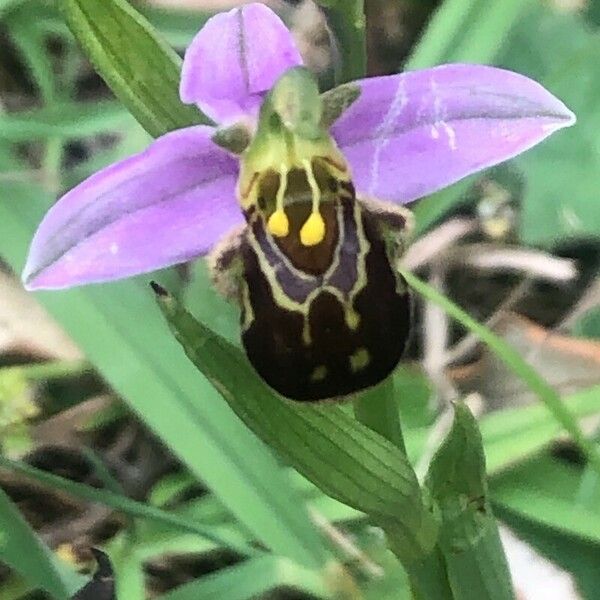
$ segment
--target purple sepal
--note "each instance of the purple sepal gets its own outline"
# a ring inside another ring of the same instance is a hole
[[[158,139],[143,152],[106,168],[86,180],[62,197],[46,215],[33,240],[23,278],[27,289],[53,289],[122,278],[176,264],[206,253],[227,231],[244,221],[234,195],[239,163],[210,140],[213,129],[204,125],[172,132]]]
[[[506,70],[480,65],[454,64],[391,76],[366,79],[357,82],[362,90],[361,96],[334,124],[332,132],[352,168],[355,185],[359,193],[389,201],[406,203],[431,193],[477,171],[513,157],[538,143],[555,131],[574,123],[575,117],[566,106],[538,83],[522,75]]]
[[[185,55],[180,88],[180,96],[183,102],[196,105],[217,123],[229,123],[247,116],[256,117],[263,98],[280,75],[291,67],[303,64],[291,34],[277,15],[263,4],[252,3],[212,17],[193,40]]]

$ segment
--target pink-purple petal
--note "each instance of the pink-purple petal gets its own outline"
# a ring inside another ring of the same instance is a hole
[[[210,140],[213,129],[204,125],[172,132],[158,139],[145,151],[102,170],[77,186],[58,201],[45,217],[33,240],[23,278],[28,289],[53,289],[122,278],[176,264],[206,253],[223,234],[244,221],[234,196],[238,162]]]
[[[252,3],[212,17],[197,35],[186,52],[182,72],[180,95],[183,102],[196,105],[217,123],[228,123],[247,116],[256,116],[262,100],[279,76],[289,68],[302,64],[302,59],[290,33],[279,17],[264,4]]]
[[[455,64],[419,71],[358,81],[362,91],[361,96],[332,127],[332,132],[351,165],[355,184],[359,193],[390,201],[406,203],[433,192],[477,171],[513,157],[538,143],[555,131],[574,123],[575,117],[565,105],[539,84],[524,76],[507,70],[478,65]]]

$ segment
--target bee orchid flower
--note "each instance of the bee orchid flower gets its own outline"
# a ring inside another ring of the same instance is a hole
[[[27,289],[53,289],[108,281],[158,269],[206,255],[223,237],[231,241],[216,260],[224,269],[237,257],[240,268],[236,294],[242,307],[242,335],[249,358],[261,376],[283,395],[308,400],[349,393],[382,380],[397,363],[406,339],[409,315],[406,288],[390,266],[394,250],[388,232],[402,227],[403,218],[392,207],[418,199],[475,172],[515,156],[575,121],[572,111],[539,84],[517,73],[481,65],[451,64],[413,72],[358,80],[320,96],[314,78],[305,68],[289,31],[278,17],[263,4],[249,4],[211,18],[189,46],[183,64],[180,91],[182,102],[195,105],[219,126],[194,126],[169,133],[155,140],[145,151],[104,169],[69,191],[48,211],[33,240],[23,277]],[[218,141],[221,131],[248,131],[248,141],[237,155]],[[377,198],[376,209],[356,198]]]

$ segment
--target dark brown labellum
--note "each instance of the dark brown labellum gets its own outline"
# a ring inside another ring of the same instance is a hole
[[[325,239],[316,246],[308,248],[297,244],[299,223],[305,222],[309,207],[302,203],[289,206],[290,232],[286,238],[274,238],[266,232],[263,219],[257,211],[250,218],[240,248],[243,264],[242,316],[242,341],[249,359],[258,373],[273,389],[292,400],[307,401],[343,397],[379,383],[391,373],[401,358],[409,336],[411,317],[410,299],[407,287],[394,268],[394,252],[385,236],[386,228],[383,216],[355,199],[352,184],[341,182],[339,192],[322,205],[322,214],[327,226]]]

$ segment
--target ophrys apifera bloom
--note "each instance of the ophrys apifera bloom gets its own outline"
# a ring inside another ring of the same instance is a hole
[[[158,139],[144,152],[104,169],[63,196],[48,213],[35,236],[23,277],[29,289],[66,287],[114,280],[190,260],[213,251],[217,278],[242,307],[242,339],[249,358],[260,375],[277,391],[296,400],[309,400],[346,395],[380,381],[392,371],[401,355],[409,329],[409,295],[393,267],[406,217],[398,206],[433,192],[469,174],[512,157],[575,121],[572,113],[543,87],[520,74],[479,65],[446,65],[426,70],[360,80],[320,97],[313,76],[301,66],[301,58],[287,29],[274,13],[261,4],[251,4],[211,18],[190,46],[183,64],[181,100],[197,105],[222,128],[199,126],[174,131]],[[226,132],[248,132],[235,154]]]

